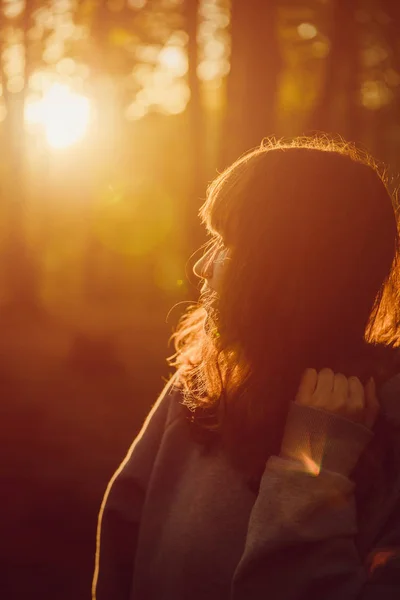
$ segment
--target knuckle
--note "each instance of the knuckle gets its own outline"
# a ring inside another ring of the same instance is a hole
[[[355,376],[351,376],[350,378],[349,376],[349,382],[351,386],[359,388],[359,387],[363,387],[362,386],[361,382],[359,378]]]
[[[334,375],[332,369],[328,368],[322,368],[319,373],[320,375],[325,376],[333,377]]]
[[[341,373],[338,373],[334,375],[334,379],[335,383],[341,385],[341,386],[345,386],[347,383],[347,379],[345,375]]]

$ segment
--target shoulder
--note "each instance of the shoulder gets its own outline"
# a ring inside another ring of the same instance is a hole
[[[168,412],[166,420],[165,429],[166,429],[173,423],[179,419],[184,418],[185,411],[185,407],[183,403],[183,387],[179,371],[178,369],[170,379],[166,387],[167,389],[166,393],[168,404]]]

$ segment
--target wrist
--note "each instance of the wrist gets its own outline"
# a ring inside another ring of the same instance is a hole
[[[373,437],[373,433],[364,426],[329,412],[313,407],[301,405],[294,402],[290,405],[282,442],[280,456],[296,461],[304,465],[305,469],[317,475],[322,468],[347,476],[352,472],[364,450]]]

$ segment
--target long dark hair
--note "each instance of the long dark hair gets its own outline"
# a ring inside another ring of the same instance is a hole
[[[220,175],[210,186],[200,216],[210,235],[210,244],[217,250],[223,245],[230,248],[231,256],[217,301],[206,294],[185,312],[173,336],[176,352],[168,361],[179,369],[183,400],[195,432],[204,440],[222,439],[234,461],[251,471],[260,469],[269,453],[278,452],[289,401],[293,400],[303,369],[327,367],[363,379],[370,375],[381,377],[381,350],[398,346],[400,298],[398,280],[399,237],[393,197],[389,193],[383,174],[371,157],[349,144],[324,138],[298,138],[289,142],[269,142],[243,156]]]

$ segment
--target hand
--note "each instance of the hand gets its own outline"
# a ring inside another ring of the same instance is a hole
[[[355,422],[359,423],[372,430],[380,409],[379,402],[376,395],[375,383],[372,377],[364,387],[357,377],[347,377],[341,373],[335,374],[331,369],[325,368],[318,373],[315,369],[309,368],[304,372],[299,386],[295,401],[299,404],[318,408],[338,415]]]

